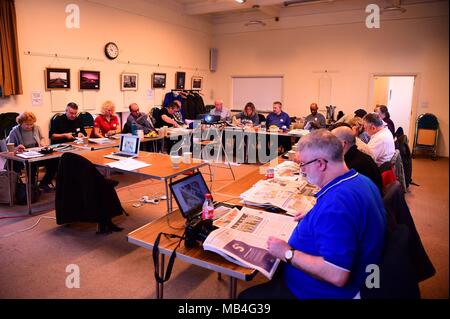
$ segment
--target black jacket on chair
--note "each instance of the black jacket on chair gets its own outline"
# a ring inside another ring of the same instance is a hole
[[[415,226],[414,221],[404,197],[403,191],[400,183],[397,181],[391,184],[387,189],[383,199],[385,208],[387,212],[387,216],[388,230],[392,232],[397,224],[404,225],[408,227],[410,234],[410,239],[412,247],[412,261],[416,271],[417,277],[417,283],[431,277],[435,274],[435,269],[426,252]]]
[[[71,153],[64,153],[61,158],[58,170],[55,200],[56,215],[57,225],[74,222],[94,222],[99,223],[106,222],[115,216],[122,214],[123,210],[119,199],[113,185],[100,173],[90,161],[79,155]]]

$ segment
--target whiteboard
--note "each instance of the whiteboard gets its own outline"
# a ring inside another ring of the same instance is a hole
[[[258,111],[272,111],[273,102],[278,101],[282,102],[283,90],[283,76],[237,76],[232,78],[232,109],[237,109],[242,110],[247,102],[252,102]]]

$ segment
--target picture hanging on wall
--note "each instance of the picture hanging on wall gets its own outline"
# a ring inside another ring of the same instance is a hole
[[[185,89],[185,81],[186,73],[184,72],[176,72],[176,78],[175,76],[176,85],[176,89]]]
[[[98,71],[92,71],[80,70],[79,77],[79,84],[80,90],[99,90],[100,88],[100,72]]]
[[[202,88],[202,83],[203,79],[202,77],[194,76],[193,76],[191,80],[191,88],[194,90],[201,90]]]
[[[60,68],[46,68],[46,90],[61,89],[70,89],[70,69]]]
[[[122,73],[121,76],[121,90],[124,91],[137,91],[138,87],[138,74],[136,73]]]
[[[165,88],[166,84],[166,74],[164,73],[153,73],[152,76],[152,88]]]

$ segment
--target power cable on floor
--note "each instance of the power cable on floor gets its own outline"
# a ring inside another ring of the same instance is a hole
[[[41,216],[38,221],[33,225],[32,226],[25,229],[20,230],[10,233],[4,235],[0,235],[0,238],[4,238],[9,237],[18,233],[24,232],[32,229],[38,225],[42,219],[51,219],[56,220],[56,218],[55,217],[47,216]]]

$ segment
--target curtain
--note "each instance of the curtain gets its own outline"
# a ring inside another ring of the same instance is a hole
[[[1,96],[4,97],[14,95],[22,94],[22,88],[19,55],[18,46],[17,27],[14,0],[0,0],[0,86]]]

